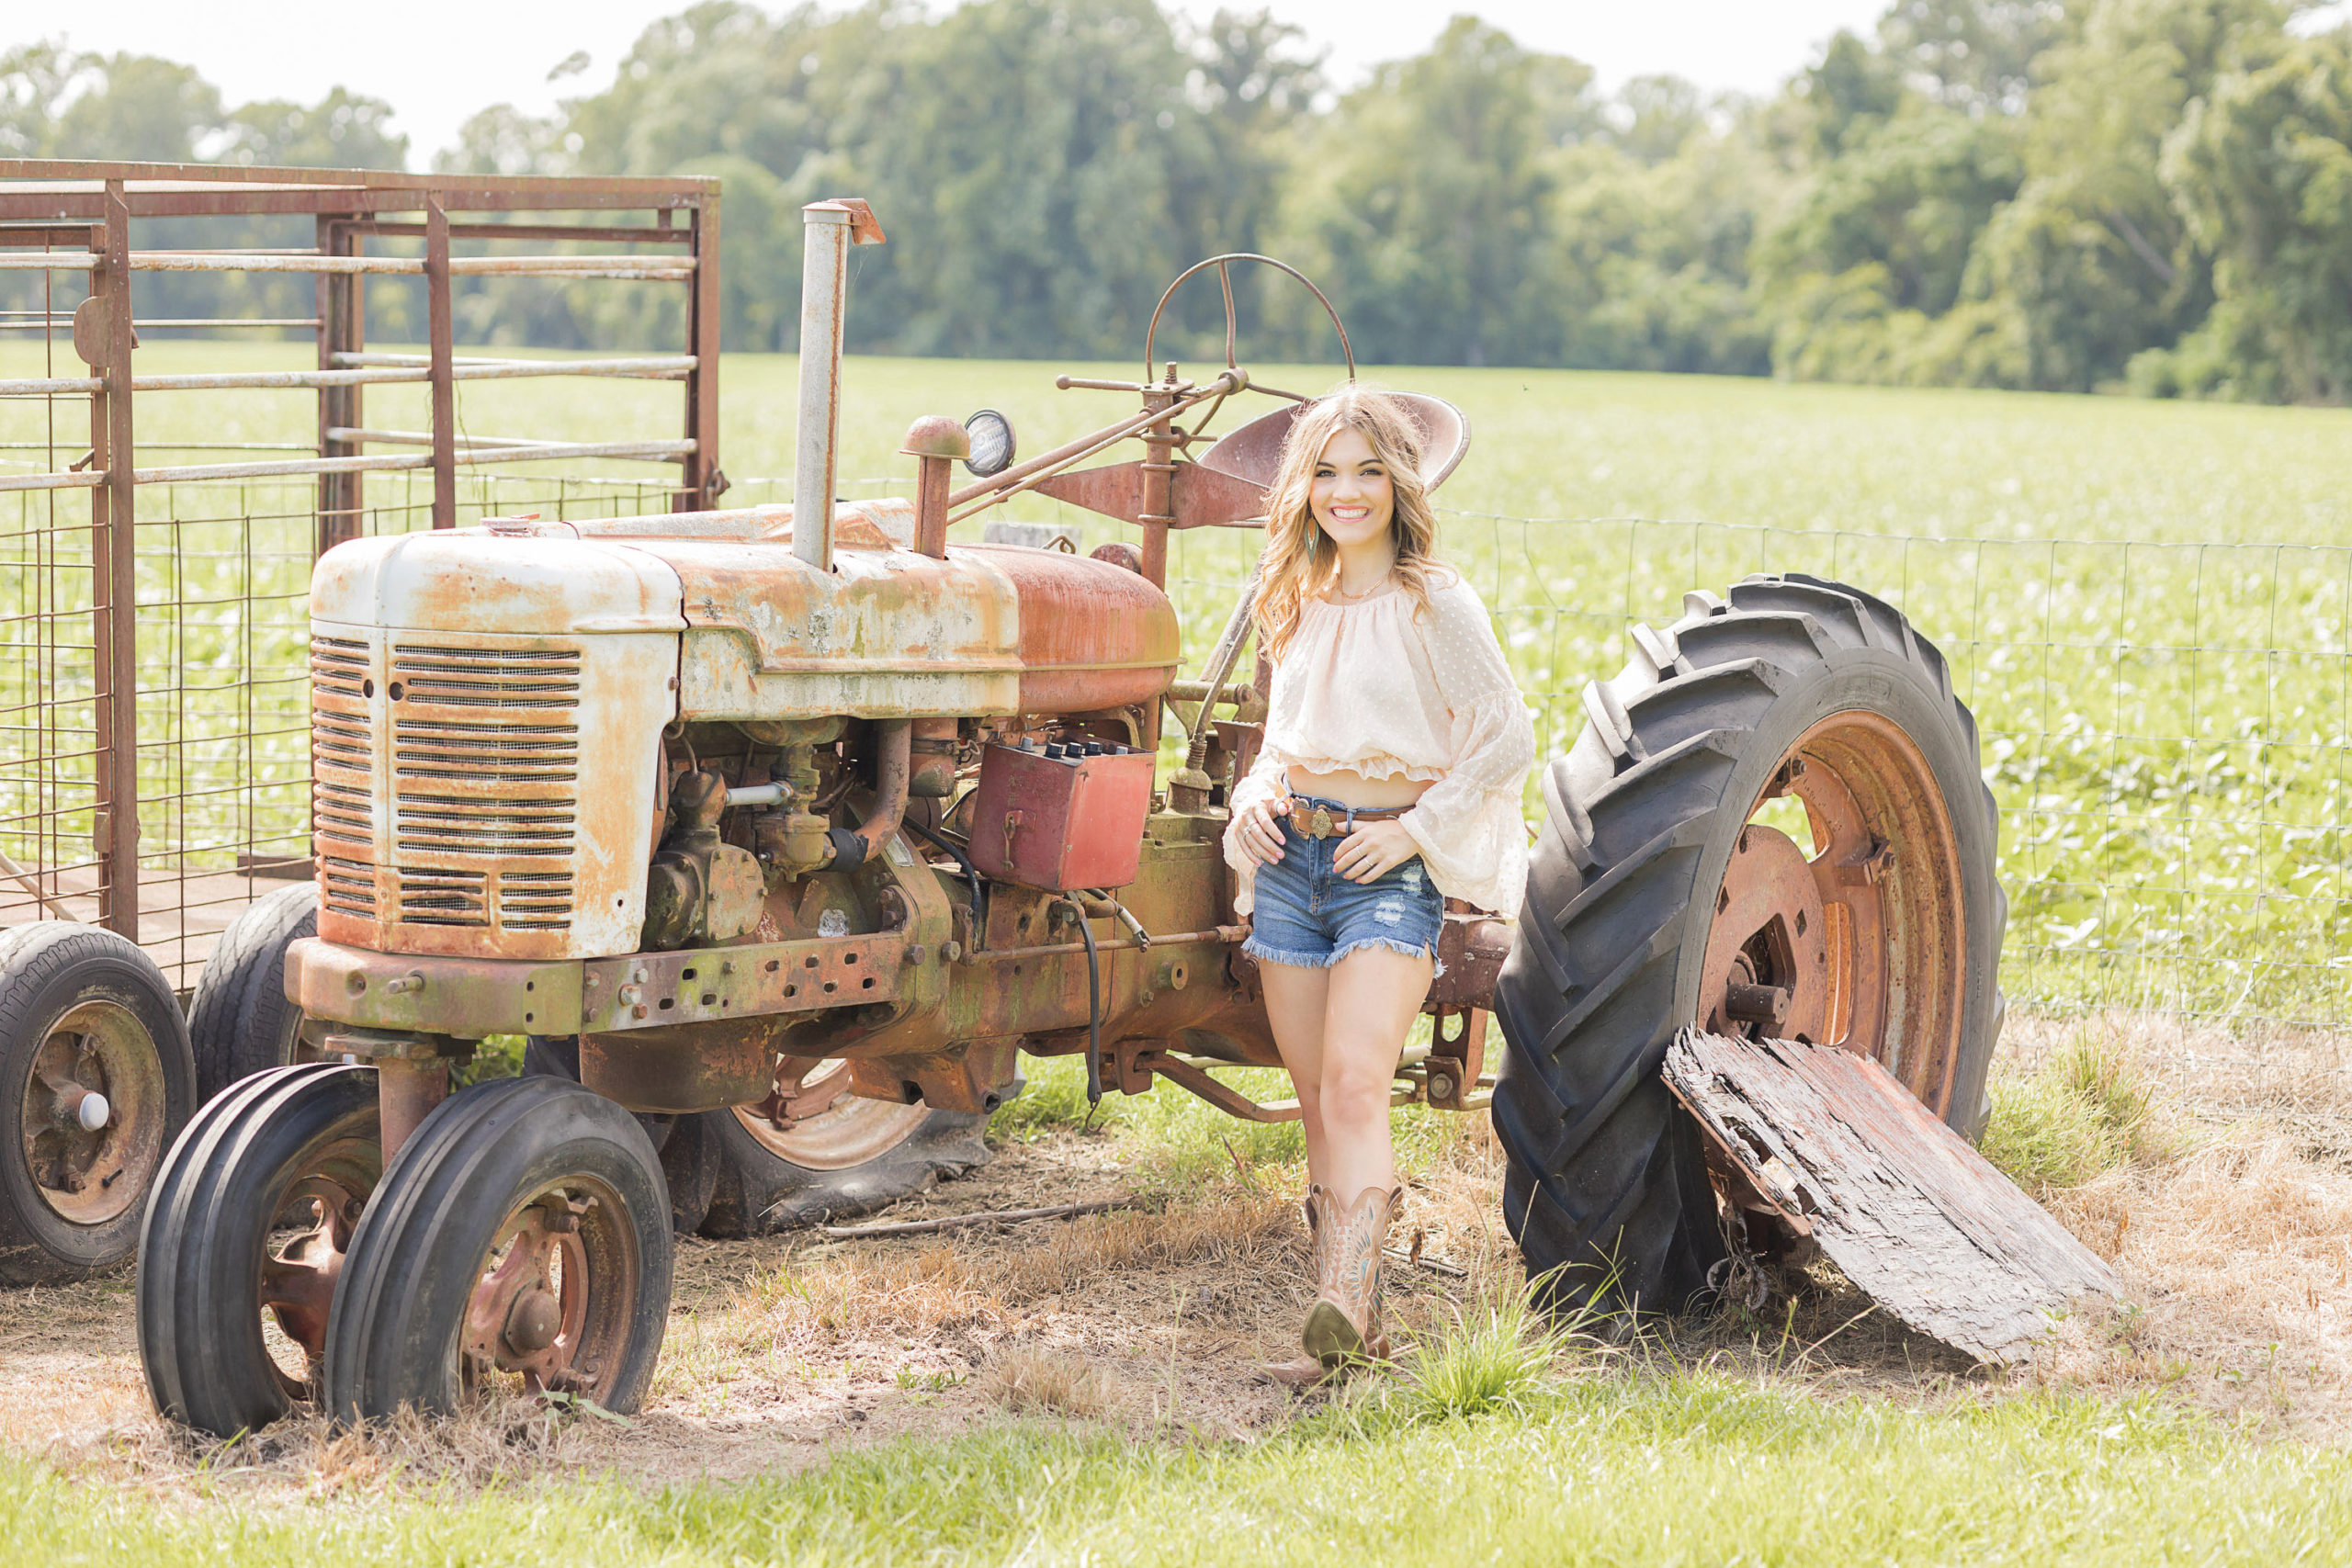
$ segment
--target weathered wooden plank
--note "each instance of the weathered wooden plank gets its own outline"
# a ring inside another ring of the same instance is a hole
[[[1917,1100],[1875,1061],[1846,1051],[1781,1041],[1744,1041],[1685,1030],[1668,1053],[1664,1072],[1668,1086],[1763,1197],[1815,1243],[1856,1284],[1907,1325],[1984,1360],[2020,1359],[2056,1314],[2083,1295],[2119,1295],[2121,1282],[2109,1267]]]

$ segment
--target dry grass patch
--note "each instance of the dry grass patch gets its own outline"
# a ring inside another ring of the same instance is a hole
[[[570,1402],[516,1399],[479,1405],[453,1416],[426,1418],[411,1412],[356,1429],[338,1429],[321,1416],[304,1414],[225,1442],[153,1421],[137,1427],[56,1438],[43,1448],[42,1456],[62,1471],[161,1492],[177,1492],[192,1482],[201,1493],[228,1490],[281,1498],[367,1495],[450,1487],[470,1492],[533,1474],[579,1470],[592,1461],[600,1437],[622,1425],[617,1418]]]
[[[1092,1420],[1110,1413],[1114,1404],[1107,1380],[1100,1367],[1067,1356],[1029,1349],[1016,1349],[991,1366],[982,1381],[982,1392],[994,1402],[1017,1414],[1045,1414]]]

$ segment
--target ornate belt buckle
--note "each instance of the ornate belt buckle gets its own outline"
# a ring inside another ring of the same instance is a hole
[[[1329,810],[1318,806],[1309,812],[1307,834],[1312,838],[1322,839],[1331,836],[1334,826],[1334,819]]]

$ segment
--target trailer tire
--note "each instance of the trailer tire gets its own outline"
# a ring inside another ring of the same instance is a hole
[[[44,920],[0,931],[0,1107],[9,1111],[0,1145],[0,1284],[42,1284],[79,1280],[129,1261],[135,1251],[148,1198],[169,1148],[195,1108],[195,1074],[186,1026],[170,985],[152,959],[130,940],[103,927]],[[63,1098],[79,1089],[104,1095],[108,1119],[93,1130],[80,1125]]]
[[[944,1177],[956,1177],[987,1162],[986,1115],[844,1098],[838,1113],[845,1123],[823,1142],[773,1133],[749,1106],[679,1119],[698,1122],[715,1156],[715,1187],[701,1230],[718,1239],[745,1237],[866,1213],[932,1188]]]
[[[545,1359],[514,1393],[538,1388],[579,1395],[615,1414],[634,1414],[649,1388],[666,1325],[675,1250],[658,1156],[639,1122],[615,1102],[556,1077],[492,1079],[458,1092],[434,1110],[397,1153],[356,1232],[334,1299],[326,1345],[323,1406],[338,1423],[388,1418],[403,1408],[445,1415],[497,1390],[492,1368],[528,1354]],[[525,1247],[561,1256],[560,1288],[550,1269],[531,1268]]]
[[[1695,592],[1671,628],[1634,628],[1635,653],[1622,674],[1587,688],[1582,734],[1541,778],[1545,808],[1515,945],[1497,987],[1497,1016],[1509,1045],[1492,1108],[1507,1162],[1503,1212],[1531,1271],[1555,1299],[1671,1313],[1699,1303],[1725,1244],[1697,1128],[1658,1077],[1667,1046],[1685,1025],[1815,1036],[1875,1055],[1952,1127],[1974,1138],[1988,1109],[1984,1078],[2003,1016],[1996,967],[2007,906],[1995,873],[1996,812],[1980,774],[1973,717],[1953,694],[1944,657],[1889,605],[1849,587],[1793,574],[1747,579],[1724,602]],[[1773,795],[1797,795],[1815,850],[1753,818]],[[1737,1022],[1726,1010],[1780,991],[1779,1023]],[[1874,986],[1862,965],[1874,952],[1886,964]]]
[[[188,1022],[200,1100],[209,1101],[232,1082],[259,1072],[304,1059],[300,1043],[301,1012],[284,991],[285,954],[293,941],[316,935],[318,897],[315,885],[306,881],[277,889],[248,905],[223,930],[198,980]]]
[[[223,1438],[266,1426],[311,1396],[315,1362],[307,1357],[300,1375],[273,1354],[264,1331],[263,1313],[273,1310],[282,1335],[313,1355],[323,1350],[324,1320],[263,1304],[270,1262],[322,1235],[330,1252],[347,1249],[356,1206],[364,1206],[381,1172],[376,1070],[335,1061],[282,1067],[243,1079],[199,1111],[165,1161],[141,1236],[136,1292],[138,1341],[147,1385],[159,1416]],[[277,1240],[301,1219],[299,1205],[312,1202],[311,1233]],[[333,1258],[310,1260],[320,1275],[331,1277]]]

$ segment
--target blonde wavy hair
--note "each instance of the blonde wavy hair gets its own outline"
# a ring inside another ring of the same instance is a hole
[[[1381,388],[1350,382],[1305,407],[1290,429],[1269,495],[1267,538],[1261,558],[1254,615],[1261,649],[1276,664],[1295,635],[1306,604],[1325,592],[1338,578],[1338,547],[1312,515],[1311,492],[1315,470],[1329,441],[1343,429],[1361,433],[1390,476],[1394,499],[1391,529],[1396,550],[1395,573],[1418,611],[1427,607],[1430,570],[1435,565],[1436,523],[1422,476],[1419,432],[1400,403]]]

